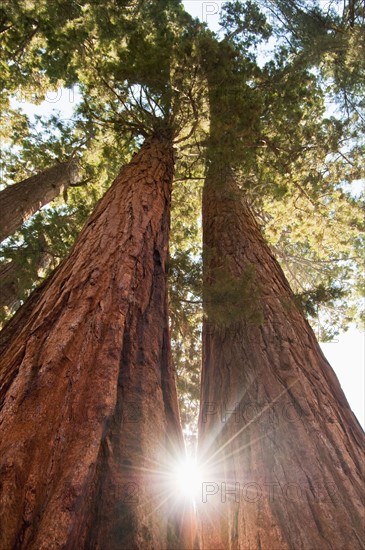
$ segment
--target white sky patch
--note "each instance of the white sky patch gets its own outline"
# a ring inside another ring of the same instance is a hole
[[[35,114],[46,118],[58,111],[60,113],[62,120],[67,120],[73,118],[74,111],[80,101],[81,97],[77,87],[70,88],[72,89],[61,88],[56,91],[51,91],[47,92],[43,101],[39,104],[32,103],[32,97],[22,96],[14,96],[10,98],[10,104],[11,108],[15,109],[19,108],[32,119]]]
[[[345,191],[349,191],[353,197],[357,198],[361,197],[361,195],[365,194],[365,178],[361,178],[361,179],[354,180],[350,183],[347,183],[343,186]]]
[[[197,18],[201,21],[207,23],[210,29],[215,32],[219,31],[220,27],[219,23],[222,6],[226,0],[217,0],[213,1],[203,0],[182,0],[182,5],[183,3],[185,9],[192,17]]]
[[[362,426],[365,427],[365,412],[364,408],[365,396],[365,333],[357,330],[352,326],[347,333],[341,334],[333,343],[322,343],[321,346],[323,352],[336,373],[345,394],[353,411],[357,417]]]

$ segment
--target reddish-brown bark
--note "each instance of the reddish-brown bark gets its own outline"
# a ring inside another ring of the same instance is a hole
[[[41,173],[9,186],[0,192],[0,210],[1,214],[0,223],[0,241],[13,234],[23,223],[43,206],[54,200],[61,193],[71,184],[77,180],[77,164],[73,161],[65,161],[54,166],[46,170]]]
[[[253,156],[243,145],[259,122],[258,106],[252,99],[252,88],[243,84],[242,66],[235,64],[235,51],[228,41],[222,41],[205,57],[210,99],[210,139],[208,149],[208,168],[203,194],[204,290],[203,298],[206,315],[203,325],[203,357],[200,418],[199,423],[199,453],[206,470],[205,479],[213,483],[205,489],[199,508],[202,548],[218,550],[293,550],[358,549],[363,547],[363,453],[365,446],[364,433],[353,414],[333,371],[323,355],[313,332],[295,303],[294,297],[282,270],[264,240],[243,193],[238,187],[233,166],[238,155],[241,167],[252,166]],[[241,100],[245,95],[246,112]]]
[[[170,359],[165,266],[168,252],[170,195],[173,172],[173,151],[169,140],[154,138],[146,143],[128,166],[124,167],[86,224],[69,256],[18,312],[1,333],[0,344],[3,350],[0,366],[0,549],[23,548],[38,550],[66,549],[160,549],[180,547],[178,528],[163,500],[165,496],[161,479],[167,454],[181,451],[183,447],[173,372]]]
[[[200,505],[202,547],[207,549],[274,550],[363,549],[364,534],[363,499],[364,434],[352,412],[335,375],[322,353],[312,330],[295,304],[292,293],[281,269],[265,242],[250,210],[237,186],[232,171],[216,156],[212,155],[203,195],[203,229],[205,252],[205,282],[209,291],[220,265],[236,280],[254,266],[255,287],[259,293],[254,302],[255,308],[262,311],[262,322],[253,319],[252,311],[242,311],[242,318],[229,323],[229,303],[226,323],[217,324],[206,319],[203,328],[203,362],[199,435],[200,454],[208,472],[204,479],[213,483],[207,490],[211,492]],[[225,488],[231,492],[224,503]]]

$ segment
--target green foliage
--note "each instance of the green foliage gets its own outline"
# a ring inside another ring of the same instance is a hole
[[[287,45],[289,54],[294,58],[294,62],[297,67],[308,67],[315,68],[318,76],[322,77],[330,99],[343,107],[343,116],[348,116],[352,113],[359,115],[363,123],[364,119],[362,114],[364,107],[365,62],[365,13],[363,2],[356,0],[345,1],[335,0],[326,5],[321,3],[296,0],[289,2],[282,0],[260,0],[260,3],[272,17],[274,34],[278,37],[280,43]]]
[[[221,266],[214,268],[209,271],[209,280],[204,285],[204,296],[205,314],[209,323],[214,326],[221,328],[228,328],[243,320],[259,325],[263,322],[263,316],[261,298],[261,291],[256,280],[255,265],[247,265],[240,277],[234,277],[229,269],[225,264]]]
[[[45,279],[68,253],[82,226],[90,212],[90,204],[82,201],[79,197],[77,209],[66,206],[55,207],[41,210],[30,219],[19,231],[2,243],[0,250],[2,265],[6,262],[13,261],[16,265],[16,289],[17,298],[15,309],[23,302],[40,282]],[[14,312],[13,308],[0,310],[0,324],[4,323]],[[9,282],[1,280],[0,285]]]
[[[62,121],[57,113],[46,117],[35,116],[32,120],[20,110],[8,110],[4,115],[2,131],[2,153],[0,161],[0,168],[2,176],[1,183],[7,185],[18,182],[56,164],[72,157],[77,157],[81,160],[82,154],[90,144],[93,134],[89,134],[85,124],[80,121]]]
[[[360,322],[359,313],[359,302],[361,295],[361,286],[364,279],[363,263],[364,251],[364,241],[358,230],[363,231],[363,215],[359,202],[343,194],[333,194],[333,200],[326,205],[330,210],[316,208],[304,197],[289,200],[267,203],[266,212],[272,212],[269,219],[266,213],[265,233],[284,270],[293,290],[297,294],[309,299],[309,304],[314,306],[305,309],[313,326],[318,329],[318,318],[320,318],[320,327],[327,327],[326,332],[335,334],[346,329],[350,322]],[[324,297],[317,289],[322,289],[327,293]]]
[[[256,3],[249,0],[245,2],[241,2],[237,0],[233,2],[228,2],[224,4],[220,23],[226,32],[226,39],[233,41],[243,50],[245,56],[250,55],[250,48],[259,44],[263,39],[266,40],[271,36],[271,28],[264,14]]]
[[[333,285],[326,288],[324,284],[319,284],[316,288],[300,293],[296,295],[296,304],[308,315],[314,318],[317,314],[319,304],[331,305],[333,307],[336,300],[342,299],[346,291]]]

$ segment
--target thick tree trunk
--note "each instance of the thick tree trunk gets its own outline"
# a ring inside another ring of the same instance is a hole
[[[38,174],[20,182],[9,186],[0,192],[0,241],[14,233],[23,223],[43,206],[52,201],[70,185],[77,180],[77,164],[73,161],[67,161],[58,164]]]
[[[168,453],[181,453],[183,448],[174,377],[170,359],[165,266],[168,252],[170,195],[173,172],[173,150],[168,140],[153,138],[144,145],[131,164],[122,169],[112,186],[97,206],[68,257],[42,287],[36,291],[2,331],[0,345],[5,349],[0,362],[0,480],[0,548],[53,549],[161,549],[179,547],[179,532],[169,514],[170,501],[166,501],[168,489],[165,485]]]
[[[362,481],[363,453],[365,446],[364,434],[352,412],[333,371],[323,355],[310,326],[296,306],[293,294],[282,271],[263,238],[243,194],[238,187],[232,168],[236,150],[242,155],[236,133],[250,136],[259,112],[252,108],[252,89],[243,90],[241,72],[234,68],[234,56],[228,43],[222,42],[206,58],[210,100],[210,141],[208,149],[208,167],[203,195],[204,292],[203,354],[199,442],[200,461],[205,465],[205,478],[199,510],[203,548],[218,550],[317,550],[321,549],[352,550],[363,548]],[[243,113],[242,96],[248,92],[248,112],[242,118],[242,129],[236,119],[235,100],[239,101]]]
[[[317,549],[363,549],[364,533],[362,500],[363,492],[362,477],[364,442],[364,434],[351,410],[334,373],[322,353],[312,330],[295,305],[292,293],[281,269],[265,243],[251,212],[236,184],[233,174],[218,155],[212,155],[203,195],[203,229],[205,253],[204,269],[207,301],[219,272],[225,273],[225,278],[234,281],[246,281],[246,293],[241,303],[241,317],[237,313],[237,302],[227,303],[227,318],[222,320],[209,319],[210,303],[205,304],[208,315],[203,327],[203,362],[199,440],[201,460],[206,463],[206,480],[212,484],[203,486],[203,500],[200,506],[203,548],[252,550]]]

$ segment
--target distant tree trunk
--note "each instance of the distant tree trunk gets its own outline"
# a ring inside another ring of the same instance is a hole
[[[204,295],[206,316],[203,325],[203,355],[199,441],[199,453],[206,470],[202,501],[199,506],[202,547],[216,550],[361,549],[364,541],[362,470],[363,466],[364,434],[352,412],[334,373],[324,356],[308,323],[296,307],[293,294],[280,267],[270,251],[225,159],[220,121],[223,112],[217,100],[211,107],[211,142],[208,170],[203,195]],[[217,304],[223,305],[221,315],[217,316]]]
[[[77,164],[73,161],[65,161],[54,166],[46,170],[39,174],[26,179],[20,182],[9,186],[0,192],[0,210],[1,214],[0,223],[0,241],[13,234],[23,223],[43,206],[52,201],[72,183],[77,179]]]
[[[183,443],[178,412],[174,373],[170,361],[166,281],[166,263],[168,250],[170,196],[174,162],[171,141],[155,137],[148,140],[129,165],[123,168],[85,226],[71,252],[52,275],[30,298],[7,325],[0,336],[2,350],[0,364],[0,549],[23,548],[38,550],[67,549],[160,549],[182,547],[174,520],[169,521],[170,502],[165,500],[169,489],[165,484],[169,453],[182,453]]]

